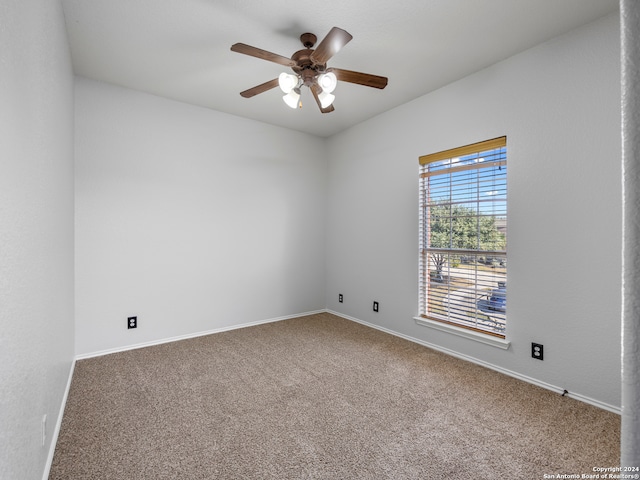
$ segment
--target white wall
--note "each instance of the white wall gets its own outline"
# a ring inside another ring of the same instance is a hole
[[[613,407],[620,407],[621,202],[620,91],[619,36],[618,15],[612,15],[523,53],[332,137],[329,142],[327,257],[327,308],[472,358]],[[418,313],[418,156],[504,135],[508,135],[509,261],[507,337],[512,346],[506,351],[417,325],[412,318]],[[530,358],[530,342],[545,344],[545,361]],[[372,313],[372,300],[380,301],[380,314]],[[344,304],[337,303],[338,292],[344,294]]]
[[[60,411],[74,355],[73,268],[73,79],[62,10],[58,0],[25,1],[0,1],[0,478],[28,480],[42,478],[52,446],[51,442]],[[42,416],[47,414],[46,442],[42,447]]]
[[[323,140],[312,136],[82,78],[76,78],[76,354],[83,355],[148,342],[317,310],[325,307],[324,252],[326,169]],[[126,317],[138,315],[138,329],[126,330]]]
[[[77,82],[76,259],[76,354],[84,354],[234,325],[328,308],[614,406],[620,406],[620,155],[618,18],[614,15],[554,40],[326,140],[80,78]],[[58,1],[0,2],[0,332],[0,478],[41,478],[74,355],[73,290],[73,81],[62,12]],[[509,340],[513,343],[507,352],[415,325],[412,318],[417,312],[417,156],[505,134],[509,145]],[[530,341],[545,343],[545,362],[529,359]],[[128,315],[139,315],[140,328],[128,332],[124,324]],[[48,415],[46,445],[41,447],[41,419]],[[380,314],[370,312],[373,299],[381,302]],[[345,303],[337,304],[337,292],[345,294]]]

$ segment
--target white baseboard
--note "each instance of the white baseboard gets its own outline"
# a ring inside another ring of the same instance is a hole
[[[71,365],[65,390],[54,429],[52,433],[47,459],[44,470],[43,476],[43,480],[48,480],[58,438],[62,423],[64,413],[70,389],[74,372],[76,360],[72,359]]]
[[[269,323],[326,312],[326,308],[319,310],[307,312],[261,320],[204,331],[198,332],[146,342],[98,351],[77,355],[74,359],[79,360],[96,357],[141,348],[193,338],[228,331]]]
[[[382,327],[332,310],[326,310],[327,312],[340,317],[384,332],[444,353],[482,366],[509,376],[546,389],[555,392],[562,394],[564,389],[531,377],[504,368],[452,350]],[[565,395],[583,402],[611,412],[616,414],[621,415],[621,407],[614,406],[580,394],[570,392]]]

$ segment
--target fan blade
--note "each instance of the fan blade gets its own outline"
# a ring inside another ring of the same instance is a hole
[[[381,89],[385,88],[388,82],[387,77],[380,76],[364,73],[341,69],[335,68],[330,68],[326,70],[332,72],[336,75],[338,80]]]
[[[311,55],[311,59],[317,64],[323,65],[343,47],[353,38],[348,32],[337,27],[333,27],[330,31],[320,43]]]
[[[329,113],[335,110],[335,109],[332,104],[329,106],[323,109],[319,98],[319,94],[322,90],[318,84],[314,83],[315,84],[312,84],[310,88],[315,99],[321,112],[324,113]]]
[[[297,63],[289,58],[254,47],[241,43],[237,43],[231,46],[231,51],[255,57],[280,64],[285,66],[292,67]]]
[[[256,95],[276,87],[279,85],[277,78],[254,87],[244,91],[239,94],[245,98],[250,98]]]

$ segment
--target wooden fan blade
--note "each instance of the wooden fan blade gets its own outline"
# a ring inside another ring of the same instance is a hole
[[[231,51],[255,57],[280,64],[285,66],[292,67],[296,65],[296,62],[286,57],[254,47],[241,43],[237,43],[231,46]]]
[[[376,88],[380,89],[384,89],[388,83],[388,79],[385,77],[364,73],[341,69],[335,68],[330,68],[326,70],[334,73],[339,81],[343,81]]]
[[[319,97],[319,93],[322,91],[318,84],[314,83],[315,84],[312,84],[310,88],[319,108],[322,113],[329,113],[335,110],[332,103],[329,107],[323,108],[322,107]]]
[[[274,79],[254,87],[244,91],[239,94],[245,98],[250,98],[256,95],[276,87],[279,85],[278,78]]]
[[[311,55],[311,59],[318,64],[323,65],[354,37],[344,30],[334,26],[320,43]]]

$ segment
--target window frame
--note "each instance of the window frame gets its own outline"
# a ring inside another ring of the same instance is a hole
[[[429,187],[425,188],[424,183],[426,178],[436,177],[438,174],[431,172],[425,173],[425,166],[438,162],[476,155],[485,154],[489,152],[497,153],[497,157],[488,161],[483,165],[459,165],[454,167],[452,162],[442,170],[443,176],[451,176],[458,172],[469,171],[479,176],[484,169],[507,166],[507,137],[503,136],[419,157],[420,172],[419,193],[420,208],[419,209],[419,315],[415,319],[418,324],[445,331],[505,349],[509,347],[509,343],[506,339],[506,302],[505,300],[504,327],[503,331],[498,331],[496,322],[494,331],[484,324],[479,328],[479,308],[477,304],[478,283],[473,285],[475,314],[468,316],[469,320],[452,321],[451,307],[447,306],[447,315],[440,316],[429,313],[430,256],[432,251],[446,251],[450,255],[469,254],[479,256],[488,254],[504,257],[504,288],[506,296],[506,259],[507,255],[506,234],[504,240],[504,250],[457,249],[452,247],[439,248],[428,245],[427,234],[428,229],[430,201],[426,198]],[[506,169],[504,174],[504,225],[506,229],[507,207],[506,180]],[[465,198],[465,202],[479,201],[480,192],[476,192],[476,198]],[[476,261],[472,270],[478,278],[478,262]],[[476,217],[483,217],[478,208]],[[449,201],[449,207],[455,202]],[[494,219],[500,217],[492,215]]]

